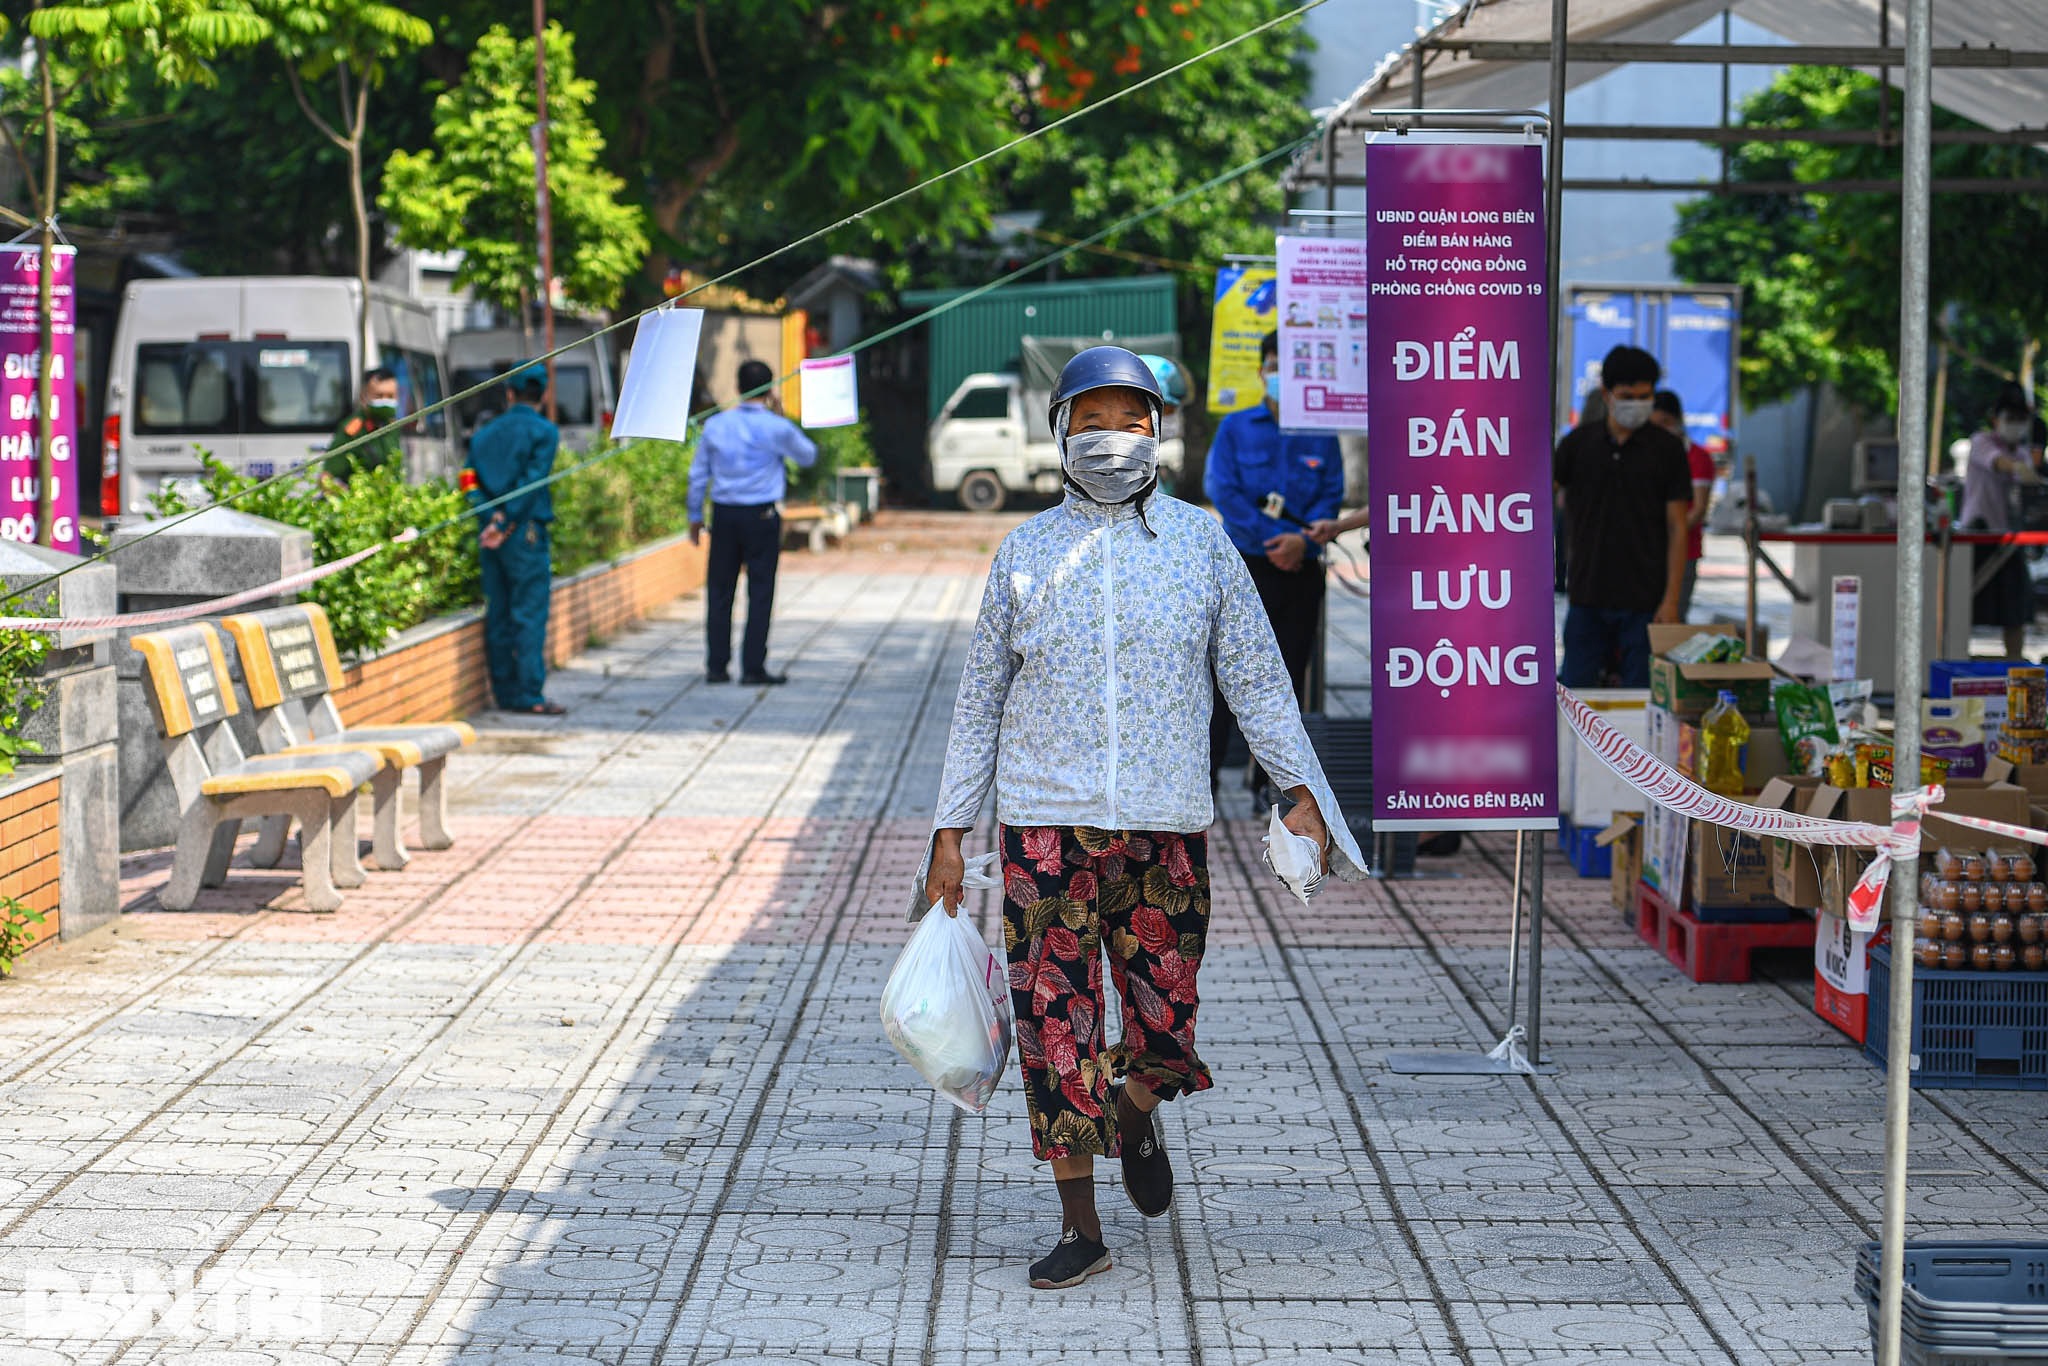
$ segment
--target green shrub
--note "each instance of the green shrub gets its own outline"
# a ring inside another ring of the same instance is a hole
[[[345,488],[312,474],[263,485],[202,450],[202,487],[211,502],[234,500],[238,510],[309,530],[313,534],[315,562],[322,565],[391,538],[410,528],[427,529],[465,512],[465,497],[444,479],[409,485],[392,466],[355,473]],[[318,582],[301,595],[327,610],[340,650],[351,655],[375,651],[394,634],[437,614],[473,604],[479,596],[479,576],[472,538],[452,527],[407,546],[382,552],[350,570]],[[171,491],[156,497],[158,515],[173,515],[192,506]]]
[[[409,485],[394,466],[356,473],[345,487],[311,472],[263,486],[202,450],[202,488],[209,502],[233,500],[239,510],[312,531],[315,563],[325,564],[412,529],[442,529],[313,585],[301,596],[327,609],[341,651],[358,655],[379,649],[393,634],[438,614],[474,605],[481,597],[475,529],[465,496],[444,479]],[[553,570],[567,575],[685,529],[690,447],[658,440],[558,454],[556,469],[571,469],[599,450],[616,449],[609,458],[559,478],[554,485]],[[16,730],[7,688],[12,633],[0,633],[0,725]],[[155,498],[157,516],[177,515],[197,505],[169,489]],[[0,774],[12,760],[0,736]]]
[[[834,501],[836,497],[836,475],[838,470],[871,467],[877,463],[864,421],[852,425],[811,430],[807,433],[818,447],[817,460],[811,468],[797,471],[791,481],[790,496],[795,500],[818,502]]]
[[[572,574],[592,564],[614,559],[637,547],[680,532],[687,527],[687,487],[693,446],[663,441],[633,440],[618,446],[604,445],[558,455],[557,470],[576,466],[602,450],[615,452],[599,463],[566,475],[554,484],[553,562],[556,574]]]
[[[38,674],[52,637],[40,632],[23,630],[0,631],[0,777],[12,773],[21,754],[39,752],[39,746],[21,737],[26,720],[46,701],[47,687]],[[49,615],[29,603],[16,600],[5,608],[6,615],[27,616]]]

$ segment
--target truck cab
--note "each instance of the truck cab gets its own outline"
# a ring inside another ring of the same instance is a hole
[[[1044,497],[1058,496],[1063,483],[1059,453],[1048,424],[1049,394],[1028,391],[1015,373],[979,373],[966,376],[946,402],[930,430],[927,451],[933,493],[953,496],[965,511],[997,512],[1013,497],[1029,493]],[[1170,491],[1183,466],[1183,443],[1177,438],[1159,443],[1160,486]]]

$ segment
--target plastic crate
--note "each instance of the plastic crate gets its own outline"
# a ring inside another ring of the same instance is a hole
[[[1913,973],[1912,1052],[1914,1086],[1926,1088],[2048,1090],[2048,972],[1931,969]],[[1887,1061],[1891,952],[1889,944],[1870,948],[1868,1032],[1863,1051],[1881,1068]]]
[[[1612,875],[1612,852],[1610,847],[1598,845],[1594,842],[1605,826],[1580,826],[1567,819],[1560,821],[1559,838],[1560,846],[1580,878],[1610,879]]]
[[[1909,1241],[1902,1251],[1901,1366],[1962,1366],[1966,1363],[2048,1361],[2048,1242]],[[1866,1303],[1874,1352],[1879,1331],[1880,1247],[1870,1242],[1860,1250],[1855,1283]]]

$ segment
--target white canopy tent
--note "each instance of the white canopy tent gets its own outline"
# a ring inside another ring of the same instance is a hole
[[[1776,65],[1819,62],[1899,72],[1906,0],[1571,0],[1565,84],[1575,88],[1632,61]],[[1536,107],[1547,99],[1551,0],[1476,0],[1390,59],[1324,121],[1324,136],[1290,167],[1288,188],[1304,191],[1363,184],[1365,141],[1383,124],[1371,111],[1395,109],[1508,109]],[[1994,131],[1996,140],[2048,145],[2048,4],[2040,0],[1940,0],[1933,17],[1933,102]],[[1578,124],[1562,129],[1566,138],[1745,142],[1757,136],[1739,128]],[[1726,11],[1785,38],[1785,46],[1673,42]],[[1567,182],[1564,189],[1674,189],[1672,182]],[[1999,182],[1998,191],[2043,189],[2033,183]],[[1968,188],[1944,181],[1942,191]]]
[[[1471,0],[1380,69],[1324,120],[1322,135],[1290,168],[1287,187],[1300,192],[1364,185],[1365,145],[1376,134],[1463,124],[1544,103],[1554,116],[1564,112],[1567,90],[1627,63],[1838,65],[1881,71],[1903,91],[1895,109],[1887,98],[1879,129],[1830,133],[1833,141],[1882,143],[1900,148],[1899,179],[1781,186],[1739,182],[1569,181],[1562,172],[1566,140],[1600,138],[1738,143],[1769,140],[1770,132],[1731,126],[1725,95],[1720,127],[1578,126],[1565,119],[1548,120],[1552,362],[1557,348],[1559,223],[1564,189],[1885,193],[1899,195],[1902,207],[1899,385],[1900,488],[1916,488],[1925,478],[1929,412],[1929,220],[1934,193],[2048,193],[2048,179],[1934,180],[1930,152],[1937,142],[1988,142],[2048,146],[2048,0],[1851,0]],[[1899,1362],[1911,1078],[1912,954],[1895,955],[1890,1001],[1889,1034],[1878,1349],[1881,1366]],[[1919,498],[1899,499],[1895,621],[1902,630],[1895,687],[1897,772],[1915,774],[1920,768],[1922,557],[1927,511]],[[1788,40],[1782,46],[1672,41],[1724,13],[1740,17]],[[1541,856],[1535,860],[1531,931],[1530,1054],[1540,1061]],[[1910,942],[1918,895],[1912,869],[1900,868],[1890,881],[1895,942]],[[1936,104],[1969,118],[1985,131],[1931,129]],[[1895,808],[1894,835],[1918,834],[1917,815]]]

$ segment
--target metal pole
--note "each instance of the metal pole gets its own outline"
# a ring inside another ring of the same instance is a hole
[[[535,192],[537,235],[541,270],[540,293],[542,306],[544,354],[555,350],[554,312],[552,305],[552,285],[554,270],[548,161],[548,106],[545,66],[545,0],[534,0],[535,76],[537,116],[532,135],[535,158]],[[551,422],[558,417],[555,387],[555,363],[551,356],[545,363],[547,377],[546,412]]]
[[[1569,0],[1552,0],[1548,110],[1549,119],[1546,187],[1546,288],[1549,297],[1550,439],[1555,440],[1558,427],[1559,350],[1562,322],[1561,294],[1562,202]],[[1540,834],[1534,842],[1530,880],[1529,1018],[1528,1030],[1530,1063],[1541,1063],[1541,985],[1544,847]]]
[[[1931,0],[1907,0],[1903,126],[1902,282],[1899,393],[1899,488],[1896,622],[1899,628],[1895,690],[1895,785],[1918,789],[1921,751],[1921,635],[1928,413],[1927,406],[1930,278]],[[1899,1360],[1911,1078],[1910,1073],[1914,956],[1904,948],[1911,943],[1917,911],[1917,864],[1899,868],[1890,883],[1893,930],[1885,1132],[1885,1181],[1878,1350],[1880,1366],[1897,1366]]]
[[[1518,977],[1524,860],[1527,832],[1518,830],[1516,834],[1512,883],[1511,928],[1508,963],[1508,1001],[1505,1018],[1511,1027],[1519,1010]],[[1540,849],[1540,831],[1537,841]]]
[[[1744,468],[1745,511],[1744,532],[1746,565],[1745,654],[1755,655],[1757,642],[1759,525],[1756,512],[1757,482],[1754,456],[1746,457]]]

